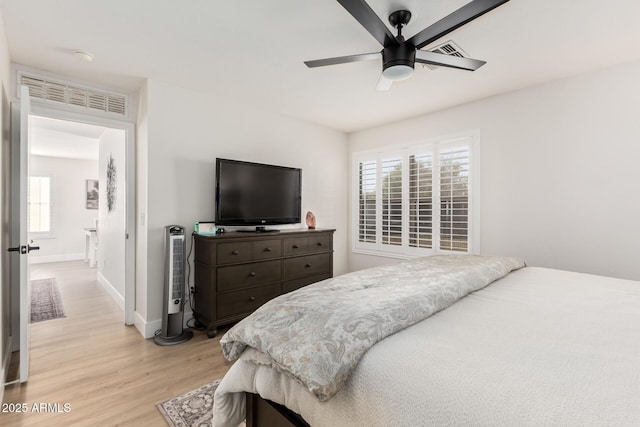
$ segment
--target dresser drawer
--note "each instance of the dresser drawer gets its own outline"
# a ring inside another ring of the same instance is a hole
[[[335,230],[325,229],[300,229],[286,230],[275,233],[250,233],[230,232],[218,235],[208,236],[196,234],[194,238],[194,318],[207,328],[207,335],[212,338],[216,333],[219,326],[235,322],[250,314],[261,305],[284,292],[288,292],[333,276],[333,234]]]
[[[254,260],[268,259],[273,258],[277,258],[281,256],[282,252],[282,247],[281,240],[265,240],[263,241],[256,241],[253,246],[253,250],[252,254]]]
[[[331,270],[331,258],[332,254],[328,253],[320,254],[287,259],[284,260],[283,270],[284,272],[284,280],[288,280],[325,273],[329,273]]]
[[[251,242],[241,242],[235,243],[222,243],[217,245],[217,264],[226,264],[247,261],[251,260],[252,252]]]
[[[217,318],[224,318],[237,316],[249,313],[253,311],[263,304],[279,295],[280,293],[280,284],[273,284],[271,285],[262,286],[218,295],[217,304]]]
[[[308,238],[308,245],[307,245],[309,253],[320,252],[326,252],[332,250],[332,235],[328,233],[321,233]]]
[[[295,255],[306,254],[308,249],[308,238],[288,238],[283,240],[284,248],[284,256],[290,256]]]
[[[221,291],[237,289],[281,280],[281,260],[271,261],[257,262],[249,264],[221,267],[217,271],[217,291]]]

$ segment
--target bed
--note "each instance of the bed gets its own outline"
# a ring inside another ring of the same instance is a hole
[[[273,409],[284,416],[282,425],[345,426],[486,425],[559,425],[566,426],[605,425],[640,425],[640,282],[527,266],[514,258],[463,256],[443,256],[423,258],[343,275],[277,298],[229,330],[221,341],[226,358],[237,359],[214,393],[214,427],[236,426],[246,418],[250,427],[262,415],[255,410]],[[306,323],[303,318],[313,297],[347,285],[357,289],[349,296],[326,302],[336,307],[349,298],[360,320],[365,306],[371,309],[366,321],[322,320],[328,328],[305,325],[307,333],[301,333],[294,325]],[[378,302],[381,295],[397,292],[402,297],[393,304],[407,305],[406,315],[401,315],[400,326],[374,326],[387,321]],[[417,290],[411,286],[404,290],[404,282],[416,282],[418,296],[408,297]],[[357,341],[356,346],[345,348],[341,338]],[[309,352],[310,336],[317,340],[315,350]],[[414,319],[414,311],[424,311],[425,319]],[[362,324],[375,329],[375,333],[362,332]],[[431,288],[435,294],[423,295],[421,288]],[[379,297],[361,297],[372,289]],[[334,333],[338,333],[340,345],[326,344],[335,341]],[[343,329],[349,329],[354,335],[345,338]],[[322,353],[342,362],[324,360]]]

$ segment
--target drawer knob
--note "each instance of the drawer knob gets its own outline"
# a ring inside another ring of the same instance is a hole
[[[307,263],[305,266],[305,268],[311,268],[311,264]]]
[[[299,245],[295,244],[291,247],[293,247],[293,249],[298,249],[299,247]]]
[[[233,252],[232,250],[232,255],[238,255],[239,253],[239,251],[238,250],[234,250]]]
[[[249,299],[249,301],[255,301],[256,299],[256,297],[255,296],[251,296]]]
[[[266,249],[265,247],[265,252],[272,252],[272,248],[268,247]]]
[[[317,242],[317,246],[322,246],[322,242]]]
[[[250,277],[255,277],[256,275],[256,273],[254,272],[252,272],[250,273],[249,274]]]

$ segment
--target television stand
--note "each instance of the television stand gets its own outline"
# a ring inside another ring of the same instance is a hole
[[[201,324],[205,326],[210,337],[214,336],[219,326],[237,322],[268,301],[282,294],[333,276],[333,229],[283,229],[276,233],[244,233],[228,232],[218,235],[194,235],[194,317]]]

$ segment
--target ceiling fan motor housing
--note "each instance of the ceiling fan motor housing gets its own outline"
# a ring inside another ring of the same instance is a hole
[[[416,49],[412,44],[405,42],[399,44],[387,46],[382,50],[383,64],[383,71],[390,67],[401,65],[408,66],[414,69]]]

